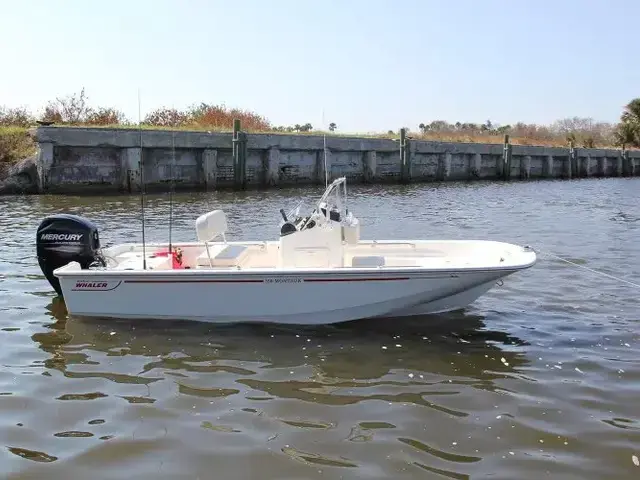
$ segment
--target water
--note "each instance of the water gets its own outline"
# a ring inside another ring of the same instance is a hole
[[[514,276],[463,312],[438,317],[388,322],[361,321],[332,327],[221,326],[176,322],[70,320],[38,269],[34,249],[34,230],[45,215],[65,210],[96,220],[105,243],[140,239],[138,197],[0,197],[0,471],[3,478],[90,478],[113,479],[146,478],[400,479],[405,478],[559,478],[566,479],[639,478],[640,436],[640,290],[542,256],[535,268]],[[532,245],[604,272],[640,282],[640,178],[548,182],[351,187],[349,205],[362,220],[365,238],[488,238]],[[298,194],[317,196],[320,190],[291,190],[270,192],[182,194],[175,200],[175,240],[193,240],[196,215],[220,206],[228,212],[232,238],[254,239],[277,236],[280,207],[292,208]],[[148,197],[147,240],[166,240],[167,196]]]

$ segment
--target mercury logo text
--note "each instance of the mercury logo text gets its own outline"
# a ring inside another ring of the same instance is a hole
[[[64,234],[46,233],[40,236],[41,240],[51,240],[58,241],[62,240],[71,241],[77,241],[82,240],[83,234]]]

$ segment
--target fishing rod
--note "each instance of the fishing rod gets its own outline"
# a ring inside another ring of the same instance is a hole
[[[324,164],[325,182],[325,190],[328,186],[328,182],[327,159],[327,147],[325,122],[324,107],[322,110],[322,118],[323,140],[323,152],[324,156],[323,160]]]
[[[172,127],[172,162],[170,165],[170,182],[169,205],[169,252],[168,254],[171,259],[172,257],[172,229],[173,207],[174,180],[175,151],[175,127],[176,129],[175,118]]]
[[[140,93],[140,89],[138,89],[138,108],[139,130],[140,157],[139,161],[141,189],[141,196],[140,194],[141,203],[142,236],[143,260],[143,270],[146,270],[146,253],[145,230],[145,216],[144,211],[145,207],[145,203],[144,199],[145,195],[144,167],[143,158],[144,158],[143,151],[142,131],[141,112]]]

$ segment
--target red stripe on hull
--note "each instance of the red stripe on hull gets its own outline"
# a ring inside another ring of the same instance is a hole
[[[278,284],[297,283],[295,282],[266,282],[266,279],[229,279],[225,280],[221,279],[193,279],[171,280],[162,280],[125,280],[125,283],[134,283],[138,284],[159,283],[273,283]],[[377,281],[395,281],[410,280],[410,277],[390,277],[388,278],[336,278],[324,279],[320,278],[302,279],[302,282],[306,283],[335,282],[354,282]]]
[[[263,280],[241,279],[230,279],[226,280],[214,279],[184,279],[182,280],[125,280],[125,283],[263,283]]]
[[[409,277],[390,277],[386,278],[347,278],[317,279],[314,278],[310,279],[305,279],[304,282],[352,282],[375,281],[392,281],[409,280]]]

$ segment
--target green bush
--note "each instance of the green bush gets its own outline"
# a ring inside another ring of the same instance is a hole
[[[35,154],[36,146],[31,136],[28,132],[26,128],[20,127],[0,127],[0,170],[7,168],[10,165],[31,155]]]

